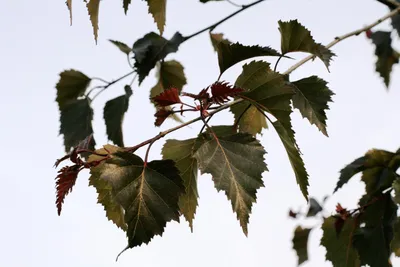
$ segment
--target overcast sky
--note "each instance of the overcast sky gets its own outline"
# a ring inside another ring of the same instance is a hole
[[[232,266],[296,266],[297,257],[291,247],[292,234],[297,222],[287,218],[288,208],[306,207],[283,147],[273,130],[266,131],[261,140],[268,153],[266,157],[269,171],[264,174],[265,187],[258,191],[258,202],[254,206],[250,221],[248,239],[243,234],[229,202],[223,193],[217,193],[208,174],[199,177],[200,200],[192,234],[186,221],[168,223],[164,236],[154,238],[149,245],[127,251],[115,262],[116,255],[126,246],[126,236],[106,219],[102,206],[97,203],[95,189],[88,186],[88,171],[81,174],[72,193],[67,196],[61,218],[56,213],[54,179],[57,171],[52,167],[56,159],[63,156],[62,136],[59,136],[58,108],[55,101],[58,73],[66,69],[75,68],[91,76],[112,80],[129,71],[126,59],[107,39],[115,39],[131,44],[146,33],[157,30],[144,1],[133,0],[127,16],[123,16],[122,1],[101,1],[99,41],[97,47],[94,42],[91,27],[83,1],[73,1],[73,26],[69,27],[69,17],[64,1],[45,0],[39,1],[24,0],[14,1],[3,1],[0,9],[1,63],[0,119],[2,150],[0,155],[1,177],[0,266],[14,267],[52,267],[169,266],[179,267]],[[317,74],[329,82],[329,86],[336,94],[328,116],[328,139],[296,112],[292,116],[297,138],[310,176],[310,195],[320,200],[334,189],[340,168],[371,148],[395,150],[399,147],[398,138],[400,127],[398,122],[400,90],[399,67],[395,67],[389,93],[385,90],[382,80],[375,72],[374,48],[363,34],[340,43],[332,49],[337,55],[328,73],[321,61],[310,62],[292,74],[293,80]],[[257,44],[281,48],[277,20],[297,19],[311,30],[316,41],[326,44],[335,37],[370,23],[389,11],[375,1],[319,1],[315,0],[285,1],[270,0],[244,12],[217,28],[214,32],[223,32],[230,40],[252,45]],[[190,1],[168,0],[165,37],[171,37],[177,29],[184,35],[192,34],[237,9],[225,2],[203,4],[196,0]],[[178,52],[167,57],[183,63],[188,80],[187,91],[196,92],[213,82],[218,74],[217,58],[206,33],[183,44]],[[160,132],[153,125],[153,107],[147,102],[149,90],[156,82],[153,71],[140,88],[133,86],[134,93],[124,122],[125,144],[134,145]],[[102,109],[106,100],[122,94],[124,82],[111,88],[94,102],[94,128],[98,145],[107,144]],[[333,211],[338,200],[345,207],[354,208],[364,189],[357,178],[328,201],[326,215]],[[319,246],[321,231],[317,229],[311,233],[310,260],[304,267],[332,265],[324,261],[325,249]],[[170,138],[182,139],[195,136],[201,125],[195,124],[190,128],[171,134]],[[222,79],[233,82],[242,69],[240,64],[225,73]],[[214,123],[226,124],[231,123],[232,116],[227,113],[216,116]],[[151,158],[158,159],[164,140],[160,140],[152,147]],[[284,59],[277,69],[284,71],[297,61]],[[164,123],[162,130],[174,125],[173,121]],[[376,28],[385,30],[389,23],[383,23]],[[300,53],[292,55],[298,60],[306,55]],[[317,225],[319,221],[309,221],[305,225]],[[236,0],[241,5],[249,2]]]

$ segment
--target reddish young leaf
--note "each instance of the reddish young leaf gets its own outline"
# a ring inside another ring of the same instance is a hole
[[[345,220],[346,220],[348,216],[349,218],[350,214],[347,210],[348,209],[343,208],[339,202],[336,207],[336,211],[344,221]]]
[[[172,88],[167,90],[166,90],[160,94],[152,98],[153,101],[159,106],[167,106],[175,104],[181,103],[181,101],[179,97],[179,92],[177,88]]]
[[[156,117],[155,126],[160,126],[165,120],[168,116],[174,113],[173,110],[169,110],[162,108],[160,109],[158,109],[154,116]]]
[[[370,39],[372,35],[373,31],[372,33],[371,29],[367,29],[369,30],[365,31],[366,35],[366,37]]]
[[[289,212],[289,217],[296,218],[297,217],[297,213],[292,211],[291,209]]]
[[[72,165],[74,166],[67,166],[58,171],[59,174],[56,178],[56,186],[57,194],[56,203],[58,211],[58,215],[60,215],[62,207],[62,205],[67,194],[72,191],[72,189],[76,181],[77,177],[78,174],[81,169],[81,166],[77,165]]]
[[[227,101],[229,97],[233,97],[237,95],[239,93],[244,91],[243,89],[235,87],[230,86],[227,82],[217,82],[211,85],[212,101],[216,103],[221,104]]]

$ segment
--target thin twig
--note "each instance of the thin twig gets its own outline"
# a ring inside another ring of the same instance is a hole
[[[107,84],[111,82],[109,82],[101,78],[97,77],[91,77],[92,80],[97,80]]]
[[[252,105],[253,104],[249,104],[240,115],[236,121],[233,126],[234,129],[237,129],[238,126],[240,121],[243,116]]]
[[[225,1],[232,5],[236,7],[240,7],[240,8],[244,6],[239,4],[238,4],[230,0],[227,0]]]
[[[276,72],[277,67],[279,63],[283,56],[282,54],[280,57],[279,55],[279,57],[275,64],[274,68],[274,72]]]
[[[127,77],[128,77],[134,73],[135,73],[135,70],[132,71],[126,74],[111,82],[108,82],[106,85],[98,87],[99,88],[103,88],[100,91],[95,94],[91,100],[93,101],[95,98],[108,88],[114,84],[122,80]],[[88,94],[92,91],[91,89]]]

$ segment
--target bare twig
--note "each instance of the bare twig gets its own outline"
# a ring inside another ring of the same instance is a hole
[[[93,101],[96,97],[108,88],[114,84],[128,77],[134,73],[135,73],[135,70],[132,71],[124,75],[113,81],[107,83],[106,85],[97,87],[102,89],[96,93],[91,100]],[[92,91],[91,89],[87,95]]]

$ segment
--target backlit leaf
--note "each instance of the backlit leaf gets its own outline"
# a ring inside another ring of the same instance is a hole
[[[235,105],[231,106],[231,110],[235,117],[235,121],[237,122],[241,114],[243,114],[239,121],[238,126],[239,132],[245,132],[253,135],[254,136],[259,133],[261,133],[263,129],[268,127],[265,116],[254,106],[243,101]],[[251,106],[248,108],[249,104]]]
[[[87,7],[90,19],[93,29],[94,37],[97,44],[98,31],[99,27],[99,25],[98,27],[99,19],[99,10],[100,0],[88,0],[87,5]]]
[[[123,43],[119,41],[113,40],[108,40],[112,43],[121,51],[127,55],[129,55],[129,54],[132,50],[129,46],[124,43]]]
[[[331,96],[335,94],[326,86],[327,82],[321,79],[316,76],[310,76],[310,77],[299,80],[292,83],[294,86],[296,94],[292,98],[293,103],[293,107],[299,110],[303,117],[307,118],[311,124],[315,124],[320,131],[325,135],[328,136],[326,128],[326,115],[325,110],[329,109],[328,102],[332,102]]]
[[[178,202],[180,195],[186,191],[179,175],[179,171],[172,160],[156,160],[145,164],[141,158],[133,154],[126,152],[116,152],[110,159],[91,169],[91,175],[97,179],[101,179],[105,180],[111,184],[113,193],[117,202],[124,208],[125,212],[124,219],[128,226],[127,232],[128,242],[128,249],[139,245],[149,243],[152,238],[156,235],[162,235],[167,222],[174,220],[179,222],[179,209]]]
[[[229,97],[233,97],[240,93],[244,91],[243,89],[237,87],[233,87],[231,86],[226,82],[219,82],[219,81],[214,83],[210,86],[212,95],[210,100],[216,103],[221,104],[229,100]]]
[[[223,38],[223,34],[221,33],[211,33],[210,31],[210,37],[213,48],[214,48],[215,52],[218,52],[218,45],[221,41],[222,42],[227,45],[231,43],[228,39]]]
[[[60,78],[56,86],[57,92],[57,96],[56,100],[59,105],[60,110],[67,104],[74,101],[79,97],[84,95],[85,92],[91,81],[91,79],[81,72],[76,70],[70,69],[71,70],[66,70],[60,73]]]
[[[340,171],[340,176],[335,189],[334,188],[334,193],[350,180],[354,175],[364,170],[365,168],[364,166],[366,159],[365,157],[361,157],[355,160]]]
[[[152,98],[152,100],[157,104],[155,105],[162,106],[162,107],[169,106],[175,104],[181,103],[181,101],[179,97],[179,92],[177,88],[172,88],[165,90],[160,94]]]
[[[166,18],[166,4],[167,0],[146,0],[149,8],[149,13],[151,13],[161,35],[163,34]]]
[[[72,191],[72,189],[75,184],[77,177],[78,174],[80,170],[80,166],[76,165],[72,165],[74,166],[66,166],[61,169],[58,173],[59,173],[56,178],[56,185],[57,195],[56,202],[58,214],[59,215],[61,214],[62,206],[62,205],[67,194]]]
[[[128,109],[129,105],[129,99],[132,94],[132,90],[128,84],[125,88],[126,92],[125,94],[110,100],[105,103],[104,110],[104,117],[108,139],[112,141],[115,144],[121,147],[124,147],[122,127],[124,116]]]
[[[176,162],[176,166],[179,170],[185,186],[186,190],[185,194],[181,195],[179,202],[180,211],[182,212],[189,224],[192,232],[193,230],[193,222],[198,204],[198,199],[199,197],[197,187],[197,178],[198,174],[197,161],[192,155],[196,144],[196,139],[178,140],[172,139],[168,139],[164,145],[162,151],[163,159],[170,159]]]
[[[84,98],[69,103],[62,108],[60,112],[60,134],[63,134],[64,138],[64,142],[65,150],[67,153],[82,140],[93,133],[92,124],[93,115],[93,111],[89,103],[88,99]],[[94,147],[95,143],[93,140],[93,145],[92,150]]]
[[[282,54],[293,52],[306,52],[318,57],[324,62],[325,66],[329,69],[330,62],[332,58],[335,54],[321,44],[315,42],[311,34],[311,32],[296,20],[292,20],[287,22],[278,21],[279,25],[279,30],[281,34],[281,50]]]
[[[256,195],[257,189],[264,186],[262,179],[262,173],[267,170],[264,160],[265,151],[259,142],[249,134],[243,134],[239,133],[228,136],[218,137],[211,135],[200,147],[195,153],[194,156],[197,160],[201,173],[211,173],[215,186],[218,191],[223,190],[228,198],[231,202],[233,210],[237,213],[237,217],[246,236],[249,232],[247,227],[251,211],[252,205],[256,200]]]
[[[153,32],[147,34],[142,38],[136,41],[133,45],[132,52],[133,50],[135,62],[134,66],[136,70],[139,77],[139,86],[144,79],[155,66],[157,62],[165,58],[169,54],[177,51],[180,44],[184,41],[184,37],[178,32],[169,40],[168,40]]]
[[[298,265],[300,265],[306,261],[308,260],[308,240],[310,232],[313,229],[307,228],[303,228],[299,225],[295,230],[293,240],[292,238],[293,248],[296,252],[298,257]]]

